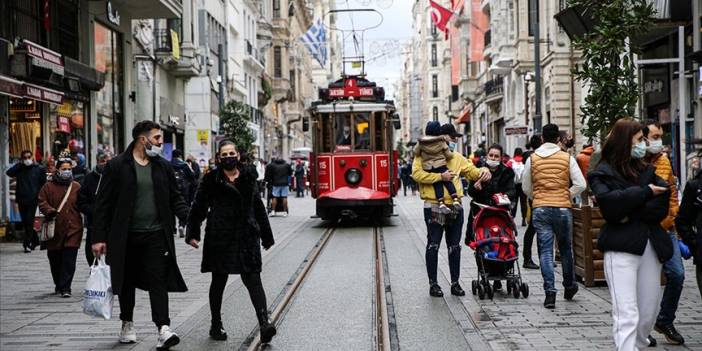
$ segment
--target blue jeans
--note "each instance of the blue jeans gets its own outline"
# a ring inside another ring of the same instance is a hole
[[[673,324],[683,288],[684,280],[685,276],[683,263],[679,247],[677,238],[674,232],[669,232],[673,245],[673,256],[663,264],[663,271],[667,281],[664,291],[660,309],[657,319],[656,324],[664,326]]]
[[[460,255],[461,247],[460,242],[463,224],[463,210],[459,210],[456,218],[450,221],[443,226],[433,221],[432,220],[431,209],[425,207],[424,212],[424,217],[427,228],[427,243],[425,257],[427,272],[430,285],[437,284],[438,253],[444,231],[446,234],[446,243],[448,251],[448,257],[451,279],[451,283],[458,282],[460,274]]]
[[[568,288],[575,287],[572,242],[572,214],[570,208],[540,207],[533,210],[533,222],[536,233],[541,273],[544,280],[544,292],[556,292],[553,266],[554,256],[553,252],[554,242],[554,236],[557,241],[560,253],[563,272],[563,287]]]

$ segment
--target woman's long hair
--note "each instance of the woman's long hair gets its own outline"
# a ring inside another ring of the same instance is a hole
[[[601,153],[601,157],[600,162],[606,162],[621,175],[632,181],[637,179],[640,173],[645,167],[645,165],[642,160],[631,157],[632,147],[632,140],[635,134],[643,130],[642,124],[632,118],[622,118],[616,122],[607,138]]]

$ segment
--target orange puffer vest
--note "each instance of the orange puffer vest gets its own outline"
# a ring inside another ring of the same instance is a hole
[[[535,153],[531,154],[531,172],[534,198],[533,203],[533,208],[544,207],[571,208],[570,190],[570,175],[569,171],[570,163],[570,156],[566,153],[562,151],[557,152],[545,158],[541,157]]]

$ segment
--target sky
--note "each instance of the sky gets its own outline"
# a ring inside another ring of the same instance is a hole
[[[365,67],[368,79],[385,88],[387,99],[392,99],[394,95],[394,85],[400,78],[402,71],[402,63],[401,52],[406,44],[410,41],[412,34],[412,6],[415,0],[336,0],[337,9],[373,9],[379,11],[382,17],[370,12],[350,14],[339,14],[337,21],[337,28],[345,30],[352,28],[351,21],[356,31],[380,24],[377,28],[366,30],[363,35],[364,47],[364,55],[367,63]],[[353,55],[353,40],[349,37],[345,42],[345,56]],[[360,40],[361,33],[357,32]]]

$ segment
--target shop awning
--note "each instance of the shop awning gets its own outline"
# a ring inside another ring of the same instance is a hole
[[[24,84],[23,82],[6,76],[0,75],[0,94],[8,95],[15,97],[23,97],[25,92],[24,88]]]
[[[54,104],[63,104],[64,93],[51,89],[28,83],[5,76],[0,75],[0,94],[2,94],[20,98],[27,98]]]
[[[470,110],[468,106],[466,106],[461,112],[456,122],[458,124],[469,124],[470,122],[471,114]]]

